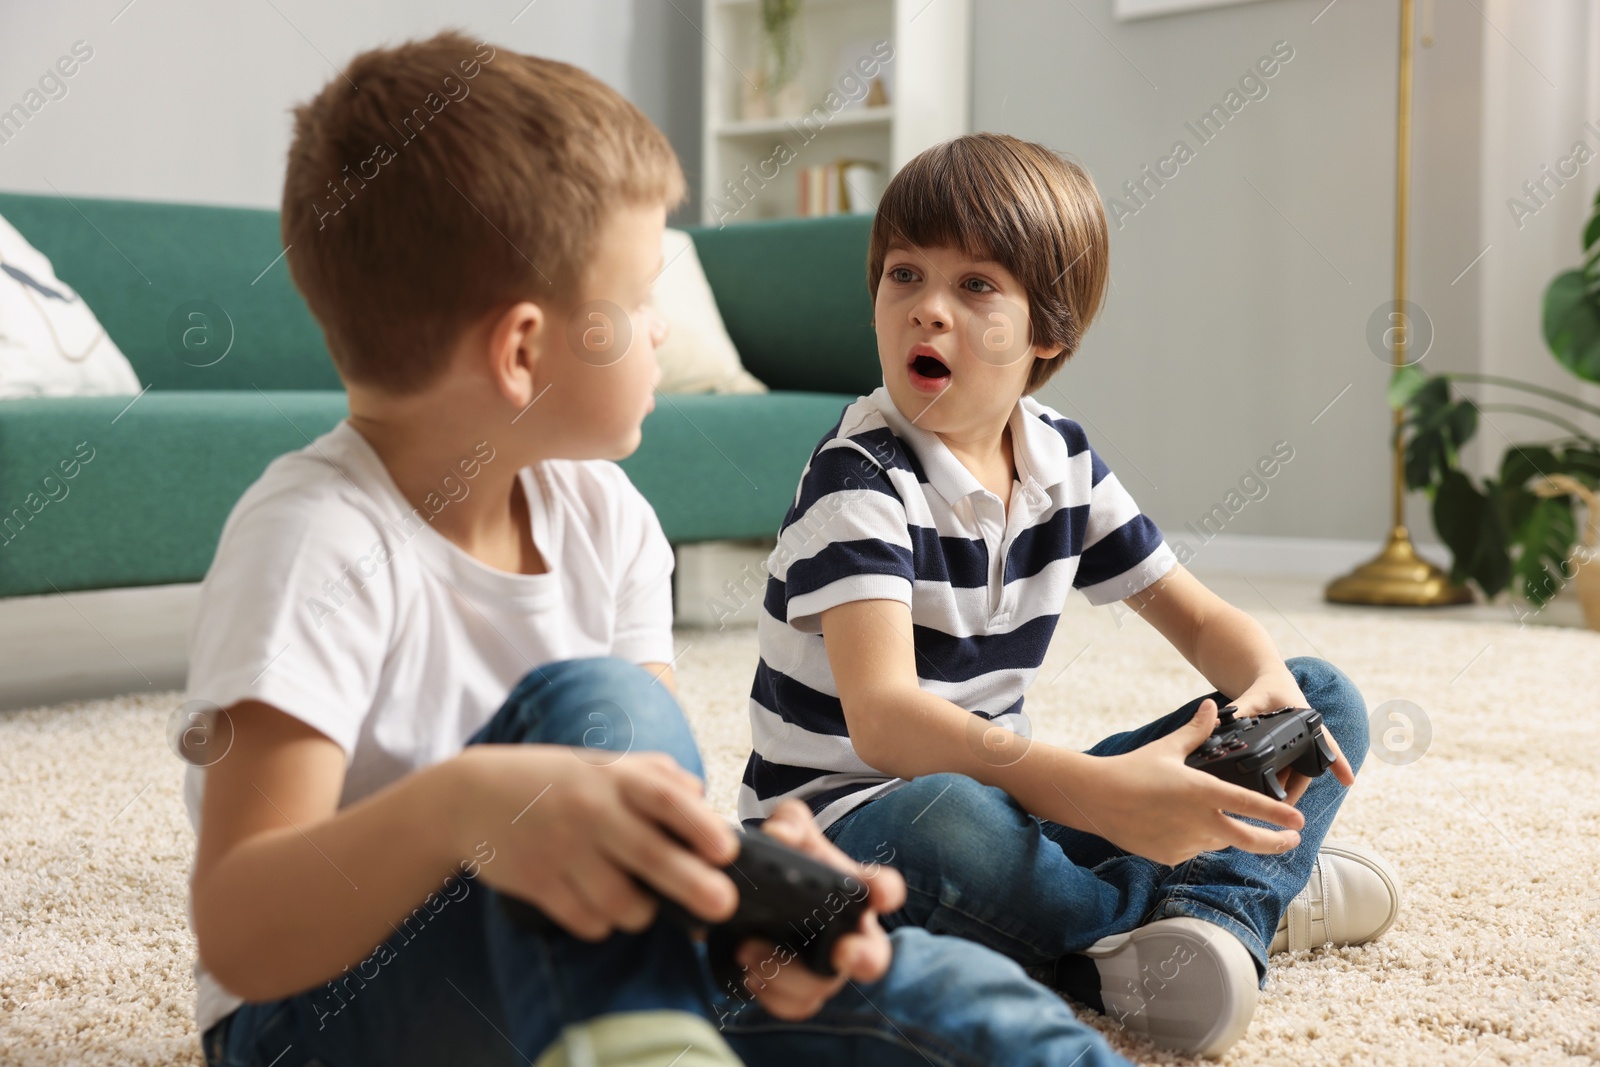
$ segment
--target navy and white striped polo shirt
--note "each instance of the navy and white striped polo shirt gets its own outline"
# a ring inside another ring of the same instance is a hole
[[[882,386],[851,404],[811,456],[767,567],[769,574],[758,629],[760,657],[750,697],[753,748],[740,789],[739,817],[747,823],[765,818],[782,798],[806,800],[821,826],[904,784],[861,761],[852,745],[820,631],[819,615],[832,606],[863,599],[896,599],[911,608],[919,686],[1001,726],[1024,733],[1023,694],[1038,672],[1067,594],[1076,587],[1096,606],[1124,599],[1150,586],[1177,562],[1176,554],[1088,442],[1080,425],[1026,395],[1009,418],[1016,471],[1009,518],[999,497],[986,490],[934,434],[909,422]]]

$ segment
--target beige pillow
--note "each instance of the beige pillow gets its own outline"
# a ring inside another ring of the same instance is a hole
[[[665,231],[663,241],[663,270],[654,283],[653,302],[670,327],[667,337],[656,353],[662,376],[658,388],[662,393],[767,393],[767,387],[743,368],[737,351],[726,330],[689,233],[670,228]]]
[[[141,392],[140,380],[117,345],[111,339],[79,295],[57,277],[50,261],[4,218],[0,218],[0,399],[46,396],[131,395]]]

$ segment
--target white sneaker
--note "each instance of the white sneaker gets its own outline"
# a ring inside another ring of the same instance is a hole
[[[1326,945],[1362,945],[1377,938],[1393,924],[1399,912],[1400,892],[1398,876],[1390,864],[1371,850],[1324,840],[1307,886],[1291,901],[1269,948],[1270,953],[1308,949]]]
[[[1239,939],[1223,927],[1192,917],[1158,919],[1134,930],[1101,939],[1082,953],[1093,960],[1099,975],[1101,1000],[1108,1018],[1159,1046],[1199,1056],[1217,1057],[1244,1034],[1258,1001],[1258,976],[1252,957]]]

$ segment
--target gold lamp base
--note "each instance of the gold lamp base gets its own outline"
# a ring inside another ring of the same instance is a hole
[[[1338,603],[1390,606],[1439,606],[1472,603],[1475,598],[1470,588],[1451,583],[1446,573],[1417,554],[1404,525],[1397,525],[1391,531],[1387,543],[1377,556],[1329,583],[1324,590],[1325,600]]]

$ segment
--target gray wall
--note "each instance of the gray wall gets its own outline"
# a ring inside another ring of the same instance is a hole
[[[342,0],[337,4],[300,0],[219,4],[200,0],[111,0],[45,5],[18,0],[0,0],[0,106],[8,107],[81,38],[95,53],[67,83],[67,96],[48,102],[11,142],[0,146],[0,188],[17,191],[278,207],[293,104],[310,96],[357,52],[457,26],[490,42],[579,64],[633,100],[672,137],[687,167],[698,158],[698,31],[687,19],[698,16],[698,0],[585,0],[581,3],[515,0],[386,0]]]
[[[1196,154],[1133,215],[1113,224],[1112,294],[1081,350],[1042,396],[1082,422],[1119,477],[1170,537],[1186,537],[1183,526],[1211,510],[1279,439],[1292,445],[1295,457],[1225,526],[1228,533],[1360,539],[1379,544],[1390,519],[1389,410],[1382,399],[1389,371],[1365,338],[1370,315],[1392,297],[1398,4],[1337,3],[1318,17],[1328,0],[1278,0],[1127,23],[1113,20],[1110,0],[978,0],[974,40],[974,126],[1035,139],[1072,154],[1090,170],[1108,203],[1122,186],[1185,139]],[[1427,366],[1475,366],[1477,323],[1473,289],[1449,282],[1476,253],[1480,17],[1464,5],[1438,5],[1434,47],[1417,51],[1411,297],[1428,309],[1438,332]],[[1187,129],[1281,40],[1295,53],[1208,144]],[[1423,496],[1408,504],[1408,523],[1418,541],[1435,541]]]
[[[670,137],[687,178],[688,195],[668,221],[674,226],[690,225],[699,222],[702,119],[701,94],[701,70],[703,39],[700,28],[701,4],[695,0],[633,0],[633,24],[629,60],[629,87],[623,91]]]

